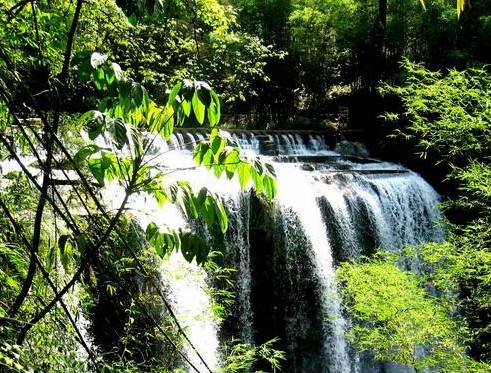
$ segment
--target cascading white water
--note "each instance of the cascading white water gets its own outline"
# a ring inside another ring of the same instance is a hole
[[[238,319],[240,323],[237,328],[239,332],[239,338],[243,341],[249,343],[253,343],[253,326],[252,311],[250,298],[251,296],[251,272],[250,253],[249,228],[250,210],[249,212],[250,197],[248,193],[240,193],[240,195],[230,196],[226,201],[225,205],[229,215],[230,227],[225,241],[227,252],[232,254],[234,261],[234,266],[237,274],[236,289]]]
[[[349,324],[343,316],[343,308],[336,291],[334,276],[336,262],[368,253],[379,247],[394,251],[401,250],[404,245],[443,239],[442,229],[433,225],[442,218],[438,208],[438,195],[422,178],[398,165],[372,161],[358,162],[329,150],[323,137],[316,135],[304,136],[288,134],[260,135],[235,133],[226,135],[249,155],[263,156],[273,163],[277,172],[278,196],[276,205],[279,229],[270,226],[262,227],[278,233],[277,242],[269,242],[274,249],[283,250],[286,260],[283,277],[288,283],[287,289],[299,290],[285,301],[302,305],[296,308],[286,304],[285,319],[277,325],[283,325],[286,348],[294,355],[302,356],[305,346],[301,343],[312,333],[313,317],[320,323],[320,332],[313,334],[320,340],[321,352],[317,355],[309,355],[310,362],[302,361],[295,365],[301,372],[357,372],[360,368],[344,335]],[[178,180],[188,180],[195,189],[205,186],[222,197],[229,212],[230,227],[225,239],[225,248],[236,269],[236,319],[239,324],[237,337],[252,343],[261,332],[255,325],[255,309],[252,301],[254,280],[252,268],[251,196],[249,191],[240,191],[237,182],[216,178],[205,169],[190,169],[194,164],[190,152],[192,145],[206,138],[200,133],[176,133],[167,143],[158,137],[154,141],[149,157],[158,163],[181,169],[173,175]],[[162,277],[167,283],[176,313],[190,339],[212,370],[219,366],[219,327],[211,310],[211,301],[208,289],[210,285],[204,270],[196,265],[188,263],[178,254],[172,254],[162,266]],[[150,221],[175,228],[188,224],[176,208],[159,208],[152,199],[139,196],[131,199],[129,206],[143,227]],[[108,207],[117,207],[122,198],[122,191],[110,183],[103,194],[104,201]],[[280,163],[281,158],[261,155],[264,141],[274,145],[280,156],[290,163]],[[301,275],[306,275],[314,294],[304,299],[295,299],[303,290]],[[311,298],[320,302],[320,314],[316,316],[305,312]],[[194,353],[188,348],[188,354],[193,363],[205,371],[204,367]],[[10,163],[2,162],[0,169],[9,169]],[[402,372],[403,368],[395,367],[391,371]],[[300,250],[306,255],[298,256]]]
[[[278,199],[284,220],[288,218],[284,216],[293,213],[300,221],[301,227],[292,226],[287,220],[285,226],[285,243],[287,247],[297,245],[289,239],[294,236],[289,229],[302,229],[307,237],[312,248],[315,276],[318,281],[322,298],[321,302],[323,315],[326,319],[325,325],[326,329],[321,333],[324,339],[324,356],[327,361],[326,367],[329,372],[338,373],[352,371],[345,334],[346,322],[341,311],[341,304],[336,291],[334,266],[331,249],[322,215],[317,203],[318,192],[312,178],[303,171],[299,170],[296,166],[289,164],[275,164],[278,184]]]
[[[183,258],[181,253],[174,252],[162,261],[161,270],[162,276],[172,308],[187,336],[211,370],[217,369],[219,365],[218,351],[219,345],[217,320],[212,310],[212,301],[208,290],[208,281],[206,271],[194,262],[189,263]],[[160,136],[153,139],[153,147],[148,156],[150,163],[156,163],[185,169],[174,175],[177,180],[184,180],[192,182],[194,186],[200,187],[207,183],[210,189],[219,190],[217,180],[205,170],[188,170],[194,163],[186,150],[189,144],[197,141],[192,135],[185,137],[181,134],[172,135],[168,145]],[[161,229],[168,228],[176,229],[186,227],[188,223],[176,206],[170,205],[160,207],[154,199],[144,195],[133,195],[128,202],[128,208],[144,229],[151,222],[156,223]],[[117,208],[120,204],[124,195],[123,190],[114,183],[109,183],[102,192],[105,204],[110,208]],[[183,342],[184,351],[191,363],[201,371],[207,371],[206,367],[188,343]]]
[[[281,155],[312,155],[316,154],[318,155],[323,154],[329,151],[328,147],[323,136],[317,135],[309,135],[307,143],[299,134],[276,134],[271,136],[271,138]]]
[[[416,244],[429,241],[439,241],[443,239],[443,230],[435,224],[441,220],[442,216],[438,206],[438,196],[434,189],[417,174],[410,172],[391,175],[332,175],[319,181],[319,186],[322,190],[322,198],[331,209],[330,213],[325,213],[326,219],[331,221],[330,230],[331,239],[336,235],[337,244],[342,245],[340,258],[344,259],[353,258],[363,254],[362,250],[366,245],[366,235],[360,234],[360,226],[367,225],[375,245],[387,250],[398,251],[408,244]]]

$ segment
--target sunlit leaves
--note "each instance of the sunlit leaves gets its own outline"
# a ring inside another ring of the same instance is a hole
[[[192,98],[192,103],[193,111],[197,120],[199,124],[203,124],[205,116],[205,113],[206,107],[202,100],[201,99],[198,94],[198,91],[195,91]]]
[[[46,259],[47,270],[54,269],[58,260],[66,271],[70,270],[71,267],[79,255],[84,253],[87,247],[87,239],[85,234],[79,234],[75,236],[64,234],[58,238],[57,244],[49,248],[49,252]]]
[[[207,111],[208,115],[208,120],[210,124],[210,126],[214,126],[220,122],[221,110],[220,100],[217,94],[212,90],[210,92],[211,97],[211,101]]]
[[[136,155],[141,154],[142,148],[142,142],[140,133],[119,118],[114,118],[106,114],[99,111],[92,111],[83,115],[81,119],[86,126],[88,135],[92,141],[102,134],[106,135],[106,139],[111,140],[111,144],[120,150],[125,146],[127,146],[131,154]]]
[[[99,184],[103,186],[105,182],[105,179],[113,179],[115,167],[117,161],[116,156],[111,153],[107,152],[103,152],[101,156],[96,158],[92,158],[88,160],[88,166],[90,171]]]
[[[174,111],[171,106],[159,107],[154,103],[152,101],[146,114],[146,120],[148,128],[150,132],[159,134],[169,141],[174,129]]]
[[[180,91],[183,85],[183,82],[179,82],[171,90],[167,100],[167,105],[172,106],[174,103],[176,99],[176,98]]]
[[[79,167],[92,155],[100,151],[100,149],[97,145],[93,144],[90,144],[83,147],[74,155],[73,159],[76,166]]]
[[[219,123],[220,117],[220,101],[218,96],[211,88],[208,83],[200,81],[185,80],[175,85],[171,91],[168,98],[167,105],[173,107],[176,117],[176,121],[179,125],[183,125],[188,120],[194,121],[199,125],[207,125],[212,128]]]
[[[155,223],[151,223],[147,226],[146,233],[147,240],[161,258],[171,253],[173,250],[180,251],[185,259],[189,262],[196,260],[197,264],[203,264],[206,262],[210,249],[209,245],[202,239],[193,233],[182,229],[176,230],[170,230],[163,232],[161,232]]]
[[[212,128],[208,141],[197,145],[193,156],[197,163],[213,171],[218,178],[224,175],[230,180],[236,176],[241,187],[245,190],[252,182],[257,192],[273,198],[276,190],[274,169],[258,159],[252,161],[242,157],[239,148],[228,145],[226,137],[215,127],[220,121],[220,98],[205,81],[185,80],[176,84],[169,92],[166,105],[159,105],[150,99],[148,93],[142,85],[124,76],[119,66],[109,62],[105,56],[98,54],[91,54],[90,63],[81,64],[89,71],[88,75],[96,87],[107,95],[99,101],[98,109],[84,114],[81,119],[85,126],[90,140],[103,139],[107,146],[92,144],[83,147],[74,155],[74,162],[78,167],[86,163],[89,171],[101,187],[107,182],[116,179],[124,184],[127,193],[145,193],[153,197],[160,207],[170,202],[178,207],[188,221],[200,220],[211,229],[218,229],[223,235],[229,227],[227,213],[220,198],[205,187],[195,192],[188,182],[175,182],[170,185],[165,183],[165,173],[159,166],[146,161],[149,142],[144,144],[140,131],[144,129],[155,135],[170,139],[176,125],[193,125],[208,126]],[[159,232],[154,225],[147,228],[147,236],[159,255],[163,256],[174,249],[179,250],[188,261],[196,259],[199,264],[205,261],[209,251],[208,246],[194,234],[182,231]]]
[[[248,184],[251,177],[251,165],[245,162],[240,162],[237,167],[237,173],[239,181],[241,188],[245,188]]]
[[[386,359],[422,370],[438,367],[444,371],[452,371],[449,367],[461,367],[466,357],[463,348],[459,343],[462,333],[457,322],[450,317],[447,306],[429,295],[423,288],[414,274],[400,270],[390,259],[377,258],[367,262],[343,263],[336,273],[341,281],[344,300],[349,312],[356,322],[349,335],[360,350],[372,352],[376,359]],[[424,354],[417,352],[424,347]]]
[[[262,162],[258,157],[252,161],[241,157],[239,148],[227,146],[227,140],[219,130],[213,129],[210,135],[208,142],[202,142],[195,147],[194,154],[194,159],[196,163],[212,170],[218,178],[224,173],[228,179],[232,179],[236,174],[241,187],[244,189],[252,182],[258,194],[262,193],[269,198],[274,198],[276,191],[276,182],[274,169],[270,164]]]
[[[163,207],[170,199],[169,195],[167,190],[163,179],[163,175],[151,175],[151,168],[147,166],[147,172],[140,172],[140,180],[137,186],[137,191],[141,192],[145,192],[152,196],[160,207]]]
[[[181,210],[184,214],[186,218],[194,220],[201,218],[209,227],[213,227],[216,223],[222,233],[226,232],[228,228],[228,219],[227,214],[220,197],[203,187],[198,193],[194,192],[189,183],[183,182],[174,183],[170,188],[170,193],[172,200]]]
[[[87,164],[90,172],[97,181],[100,186],[104,186],[106,180],[111,181],[116,179],[125,182],[125,187],[127,187],[129,192],[134,192],[134,185],[130,185],[138,181],[140,174],[148,174],[148,171],[144,168],[140,168],[135,172],[134,165],[131,159],[127,157],[123,158],[118,158],[113,152],[105,151],[101,151],[101,152],[87,160]]]
[[[460,18],[460,14],[464,11],[466,3],[466,0],[457,0],[457,13]]]

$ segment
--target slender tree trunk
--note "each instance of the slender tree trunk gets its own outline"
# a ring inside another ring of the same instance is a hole
[[[53,119],[51,123],[46,119],[43,127],[44,139],[44,147],[46,151],[46,158],[43,169],[43,178],[41,186],[39,201],[36,209],[31,246],[32,250],[27,275],[22,287],[12,306],[9,311],[9,317],[14,316],[19,310],[26,298],[32,285],[36,271],[36,257],[39,251],[41,239],[42,224],[50,182],[50,178],[54,154],[55,140],[58,131],[60,118],[60,103],[57,103]],[[60,80],[62,89],[66,85],[68,78],[68,73],[73,46],[74,39],[82,7],[84,0],[78,0],[77,2],[67,40],[67,44],[65,49],[64,60]]]
[[[385,48],[386,40],[387,18],[388,4],[388,0],[379,0],[378,24],[378,28],[377,32],[378,34],[377,38],[378,56],[381,64],[380,69],[382,72],[385,67]]]

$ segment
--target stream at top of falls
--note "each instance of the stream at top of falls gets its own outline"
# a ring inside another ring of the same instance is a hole
[[[443,229],[438,224],[442,217],[438,207],[439,197],[432,187],[417,174],[399,165],[367,158],[365,154],[342,154],[330,148],[321,135],[278,134],[262,135],[225,133],[246,155],[262,157],[274,166],[277,177],[278,194],[274,204],[262,204],[250,190],[241,190],[237,180],[218,179],[205,168],[193,169],[192,150],[194,144],[206,139],[202,133],[175,133],[168,142],[160,138],[154,141],[150,157],[159,162],[180,170],[172,175],[177,180],[187,180],[196,190],[204,186],[221,196],[229,216],[229,228],[224,240],[224,249],[231,259],[235,272],[235,300],[230,321],[225,325],[212,313],[211,284],[204,269],[185,260],[180,253],[174,253],[162,263],[161,273],[174,311],[189,338],[213,372],[220,367],[220,348],[225,334],[249,343],[261,343],[278,336],[289,360],[282,371],[296,373],[325,372],[333,373],[356,372],[407,372],[409,368],[363,362],[345,337],[351,323],[346,317],[336,286],[335,269],[338,262],[369,254],[380,248],[396,252],[402,250],[404,245],[443,240]],[[151,197],[131,196],[128,207],[144,229],[149,222],[172,228],[191,227],[179,210],[170,204],[160,208]],[[123,197],[123,191],[111,182],[103,189],[103,200],[110,209],[118,206]],[[189,359],[202,372],[208,371],[190,347],[184,344]],[[3,162],[0,166],[5,170],[16,169],[15,164]],[[408,263],[410,269],[417,271],[417,263]]]

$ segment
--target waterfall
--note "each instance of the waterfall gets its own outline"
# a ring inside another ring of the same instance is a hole
[[[367,158],[365,150],[358,144],[351,146],[345,143],[333,152],[322,135],[243,133],[225,133],[226,137],[250,156],[258,156],[273,164],[277,174],[278,198],[269,204],[249,190],[241,191],[237,182],[216,177],[206,169],[193,169],[192,147],[206,138],[201,132],[181,132],[172,135],[168,142],[159,137],[153,139],[148,159],[165,167],[181,169],[171,175],[177,180],[187,180],[197,190],[204,186],[221,196],[229,215],[229,230],[223,240],[223,251],[234,270],[235,303],[226,319],[219,322],[213,314],[210,287],[214,285],[203,268],[185,261],[179,253],[174,253],[164,260],[161,269],[163,282],[175,313],[193,344],[213,371],[220,366],[219,349],[225,338],[238,338],[249,343],[261,343],[280,336],[280,347],[287,352],[288,361],[284,363],[284,372],[381,372],[380,364],[359,358],[345,336],[351,324],[346,318],[337,290],[334,276],[337,263],[364,255],[371,255],[379,248],[400,253],[404,245],[443,240],[443,229],[435,224],[441,220],[438,194],[420,176],[399,165]],[[150,222],[173,228],[190,227],[181,212],[172,206],[160,207],[150,198],[133,195],[128,206],[143,228]],[[102,192],[102,198],[109,209],[119,206],[123,193],[114,183],[109,183]],[[190,347],[183,343],[190,360],[204,372],[204,367]],[[400,373],[408,369],[394,365],[385,365],[382,370]],[[2,161],[0,170],[15,169],[10,161]],[[408,260],[407,268],[417,271],[417,264]],[[352,149],[365,158],[352,156]]]
[[[208,290],[208,281],[206,271],[194,262],[190,263],[186,261],[180,253],[173,252],[162,261],[161,272],[164,286],[172,308],[188,338],[211,370],[215,370],[219,365],[218,350],[219,346],[218,329],[217,321],[212,311],[212,301]],[[172,205],[161,207],[151,198],[138,195],[129,199],[128,208],[143,227],[153,221],[162,228],[169,227],[174,229],[187,227],[188,223],[178,209]],[[103,193],[103,199],[108,206],[118,207],[123,197],[123,191],[112,182],[105,189]],[[193,365],[203,372],[208,370],[188,343],[183,342],[183,350]],[[204,174],[200,177],[192,173],[181,175],[180,180],[192,179],[191,176],[203,180],[213,179],[204,171],[200,171]],[[183,139],[178,137],[179,144],[182,144]]]
[[[239,323],[235,328],[238,332],[238,337],[243,341],[249,343],[253,343],[253,322],[250,298],[251,294],[251,278],[250,255],[249,229],[250,199],[249,193],[241,193],[233,198],[229,197],[226,201],[225,205],[229,215],[230,227],[226,239],[226,250],[232,256],[236,273],[237,304],[236,309],[237,316]]]
[[[407,244],[417,244],[430,241],[441,241],[443,237],[443,229],[434,224],[443,218],[437,205],[439,196],[419,175],[409,172],[402,174],[396,174],[389,177],[377,175],[336,175],[325,180],[319,181],[318,185],[322,191],[321,204],[328,229],[328,233],[338,260],[344,260],[370,254],[379,247],[389,250],[399,252]]]
[[[321,212],[318,206],[316,190],[309,177],[302,171],[290,164],[275,164],[278,180],[278,199],[284,224],[285,243],[287,252],[297,244],[293,230],[303,230],[312,250],[314,275],[318,282],[322,308],[322,316],[327,320],[323,323],[324,329],[321,333],[323,340],[323,352],[322,359],[325,360],[323,368],[330,372],[347,372],[351,371],[347,342],[344,336],[345,332],[346,322],[341,312],[341,304],[336,291],[332,251]],[[292,224],[290,214],[294,214],[301,224],[297,226]],[[308,368],[302,364],[302,371]],[[286,335],[296,332],[292,330]]]

